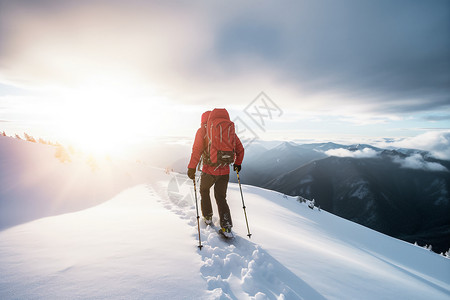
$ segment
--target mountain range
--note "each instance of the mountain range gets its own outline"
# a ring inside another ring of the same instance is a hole
[[[247,150],[241,173],[241,182],[281,192],[287,195],[315,199],[316,205],[334,214],[394,237],[413,243],[431,245],[436,252],[446,251],[450,246],[450,161],[433,159],[428,152],[412,149],[382,149],[369,145],[360,144],[352,145],[343,145],[332,143],[298,144],[290,142],[284,142],[274,148],[263,151],[260,145],[256,145],[254,153],[251,145]],[[235,178],[231,175],[231,181],[236,182]]]

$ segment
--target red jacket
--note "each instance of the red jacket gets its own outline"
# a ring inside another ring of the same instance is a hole
[[[202,122],[201,126],[197,131],[195,138],[190,161],[187,168],[196,168],[201,158],[202,154],[207,148],[206,133],[206,128],[207,116],[209,116],[208,111],[202,115]],[[230,170],[230,166],[222,166],[218,167],[205,164],[203,164],[202,172],[207,173],[213,175],[224,175],[229,174]],[[241,165],[243,160],[244,154],[244,149],[240,140],[236,135],[236,146],[235,151],[236,155],[235,160],[235,164]]]

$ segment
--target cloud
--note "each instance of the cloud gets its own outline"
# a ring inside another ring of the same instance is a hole
[[[450,90],[450,28],[448,24],[450,3],[446,2],[435,2],[431,5],[420,1],[404,1],[348,2],[321,1],[319,2],[297,2],[293,5],[283,6],[260,5],[249,13],[237,13],[222,24],[215,45],[218,58],[226,64],[231,73],[237,69],[236,65],[245,60],[254,61],[255,57],[269,66],[273,73],[279,71],[280,82],[294,84],[305,94],[320,94],[328,91],[342,105],[349,107],[351,103],[366,104],[365,110],[387,113],[406,113],[448,107]]]
[[[338,148],[340,149],[332,149],[325,152],[326,155],[340,157],[364,158],[372,158],[377,156],[378,152],[373,149],[369,148],[365,148],[362,150],[350,151],[346,149],[342,148]]]
[[[406,138],[399,140],[391,141],[387,143],[378,143],[378,146],[385,146],[393,147],[414,149],[418,149],[422,150],[429,151],[432,156],[438,159],[450,160],[450,131],[446,130],[447,131],[430,131],[419,135],[414,137]]]
[[[422,170],[429,171],[448,171],[448,169],[442,165],[438,163],[425,161],[423,157],[419,154],[414,154],[414,155],[404,158],[404,159],[396,157],[393,161],[401,165],[401,167],[405,168]]]
[[[442,165],[438,163],[425,161],[421,154],[414,154],[410,156],[405,158],[396,157],[392,159],[394,162],[400,164],[402,168],[406,168],[423,170],[428,171],[448,171],[448,169]],[[351,151],[343,148],[337,149],[330,149],[324,153],[330,156],[341,157],[364,158],[371,158],[378,157],[379,152],[378,152],[371,148],[365,148],[362,150]]]
[[[110,87],[125,85],[131,90],[143,89],[147,92],[155,90],[173,99],[192,104],[248,103],[263,89],[283,106],[299,110],[334,111],[338,102],[341,114],[348,115],[363,111],[373,114],[403,114],[417,111],[449,108],[450,87],[450,30],[447,24],[450,4],[446,2],[396,1],[355,2],[315,1],[286,1],[286,6],[274,1],[261,5],[260,1],[199,3],[177,1],[177,5],[158,1],[42,1],[17,1],[3,2],[0,14],[0,81],[23,86],[69,86],[74,88],[99,82]]]
[[[428,121],[445,121],[450,120],[450,115],[431,115],[429,116],[425,116],[424,119]]]

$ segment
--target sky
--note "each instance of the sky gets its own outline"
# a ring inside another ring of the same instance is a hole
[[[430,137],[450,146],[450,1],[352,1],[225,1],[101,1],[0,0],[0,129],[11,135],[25,132],[51,140],[66,140],[79,145],[109,148],[119,147],[127,142],[141,142],[157,137],[193,137],[204,111],[217,107],[227,107],[241,134],[250,139],[306,141],[410,141],[423,148],[427,140],[417,143],[420,137]]]

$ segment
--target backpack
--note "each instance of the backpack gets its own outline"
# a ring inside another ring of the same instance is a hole
[[[206,129],[206,148],[204,158],[205,158],[204,163],[213,166],[225,166],[233,163],[235,158],[235,152],[236,136],[234,123],[230,120],[228,112],[224,109],[214,109],[211,113],[208,119]]]

